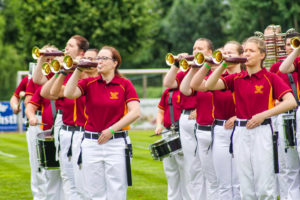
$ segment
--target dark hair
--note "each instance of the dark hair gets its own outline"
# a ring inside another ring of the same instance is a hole
[[[89,42],[88,41],[85,37],[79,35],[75,35],[71,37],[71,38],[76,40],[77,42],[78,47],[79,49],[84,51],[84,52],[88,50],[89,46]]]
[[[115,69],[115,74],[119,75],[120,77],[121,75],[118,70],[118,69],[120,66],[122,61],[120,53],[115,48],[111,46],[103,46],[101,49],[101,50],[106,49],[104,50],[109,50],[112,54],[112,56],[113,60],[118,62],[118,63]]]
[[[213,53],[213,49],[214,49],[212,41],[206,38],[198,38],[195,42],[199,41],[203,41],[207,42],[208,46],[208,49],[212,51]]]
[[[93,51],[97,53],[98,55],[99,50],[95,48],[92,48],[85,51]]]

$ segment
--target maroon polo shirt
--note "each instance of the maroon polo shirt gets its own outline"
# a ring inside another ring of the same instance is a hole
[[[258,72],[250,76],[247,72],[236,73],[222,78],[226,88],[232,91],[236,104],[236,114],[238,118],[243,119],[251,119],[253,115],[257,114],[272,108],[275,106],[275,99],[281,100],[284,95],[289,92],[292,92],[288,85],[276,74],[269,72],[264,68]]]
[[[223,120],[227,120],[232,117],[235,116],[235,106],[233,98],[231,91],[227,90],[216,90],[212,91],[213,95],[214,113],[214,118],[217,119]],[[225,77],[229,75],[228,72],[226,72],[221,76],[224,77]]]
[[[169,101],[170,93],[170,89],[166,89],[163,94],[159,103],[158,107],[164,111],[164,119],[163,121],[164,127],[168,128],[171,126],[171,122],[170,107],[168,101]],[[174,120],[175,122],[179,120],[181,112],[181,108],[180,104],[181,96],[180,92],[177,88],[176,90],[173,90],[172,99],[172,103],[174,116]]]
[[[34,83],[32,77],[29,81],[28,86],[27,84],[26,93],[24,94],[29,95],[33,95],[37,89],[41,87],[41,85]]]
[[[285,83],[291,88],[291,86],[288,75],[285,73],[280,72],[279,68],[282,63],[282,61],[275,63],[271,66],[270,71],[271,72],[272,72],[276,74],[281,78],[282,78]],[[299,87],[298,78],[298,74],[297,72],[293,72],[292,75],[295,82],[298,95],[298,99],[299,97]]]
[[[108,128],[112,125],[120,120],[128,112],[127,103],[131,101],[139,101],[139,99],[133,85],[129,80],[124,78],[117,75],[107,84],[101,76],[87,78],[79,81],[78,86],[82,93],[82,95],[86,96],[86,107],[87,121],[85,125],[85,130],[99,132]],[[130,128],[128,126],[122,130]]]
[[[50,100],[45,98],[44,98],[40,95],[41,87],[39,87],[35,92],[32,97],[30,101],[28,102],[30,103],[37,106],[41,111],[42,116],[42,120],[41,123],[44,123],[48,125],[40,125],[42,130],[46,130],[51,129],[51,128],[53,124],[53,119],[52,112],[50,104]]]
[[[74,111],[74,117],[75,125],[80,126],[82,126],[82,128],[85,124],[87,119],[86,112],[85,100],[85,96],[82,96],[80,97],[76,99],[75,98]]]
[[[203,92],[197,91],[196,94],[196,109],[197,113],[196,122],[201,125],[212,125],[214,120],[214,113],[213,96],[212,92]]]
[[[189,96],[185,96],[185,95],[181,93],[181,108],[184,109],[195,109],[196,107],[196,96],[194,95]],[[176,79],[178,87],[179,88],[182,81],[185,76],[188,72],[189,70],[185,72],[179,71],[176,76]]]
[[[28,84],[28,76],[25,76],[19,84],[14,93],[14,97],[15,95],[18,99],[20,98],[19,94],[22,90],[23,91],[25,92]]]

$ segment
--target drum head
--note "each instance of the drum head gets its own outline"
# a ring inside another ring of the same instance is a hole
[[[54,139],[54,138],[51,131],[46,131],[44,132],[38,133],[37,136],[37,140],[44,141],[53,141]]]

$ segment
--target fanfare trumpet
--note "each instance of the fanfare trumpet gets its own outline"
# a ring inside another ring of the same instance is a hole
[[[47,52],[44,50],[42,50],[35,46],[34,48],[33,46],[32,52],[32,56],[35,60],[36,59],[41,56],[43,55],[46,56],[64,56],[65,54],[64,52],[56,50],[51,52]]]
[[[199,52],[194,56],[192,61],[190,61],[185,58],[180,60],[179,64],[180,66],[181,71],[186,71],[191,67],[197,68],[201,67],[204,63],[205,62],[213,63],[213,62],[212,58],[204,56],[204,54],[200,52]]]
[[[47,76],[48,75],[50,74],[51,70],[50,64],[48,62],[44,62],[46,63],[43,63],[42,67],[42,71],[43,75]]]
[[[168,53],[165,58],[166,62],[167,65],[169,66],[173,65],[176,61],[180,61],[180,59],[185,59],[189,61],[192,61],[194,58],[195,57],[191,55],[185,56],[179,57],[181,56],[175,56],[171,53]]]
[[[290,41],[290,43],[293,49],[296,49],[300,47],[300,39],[297,37],[293,37]]]
[[[89,60],[84,59],[77,61],[79,60],[73,60],[71,56],[65,56],[63,64],[65,70],[66,68],[66,70],[75,69],[77,67],[85,68],[96,67],[98,66],[98,62],[93,62]]]
[[[221,51],[217,50],[213,52],[212,58],[214,63],[216,64],[220,64],[224,61],[230,63],[244,63],[248,60],[247,59],[246,57],[232,57],[224,56]]]

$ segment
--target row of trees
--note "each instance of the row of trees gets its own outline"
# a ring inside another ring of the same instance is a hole
[[[200,37],[210,38],[214,43],[215,47],[219,47],[229,40],[241,41],[247,37],[253,35],[253,31],[261,31],[269,24],[281,24],[283,32],[292,27],[299,29],[300,5],[294,0],[198,0],[145,0],[141,1],[131,0],[26,0],[22,1],[16,0],[0,0],[0,66],[1,70],[0,77],[0,86],[1,99],[8,99],[15,87],[15,72],[20,69],[24,70],[28,69],[28,62],[32,61],[31,54],[31,49],[34,45],[41,46],[50,43],[55,45],[62,50],[68,38],[75,34],[79,34],[88,38],[92,47],[99,48],[105,44],[115,46],[121,53],[123,60],[122,68],[155,68],[165,67],[164,57],[167,52],[177,53],[182,52],[191,52],[194,40]]]

